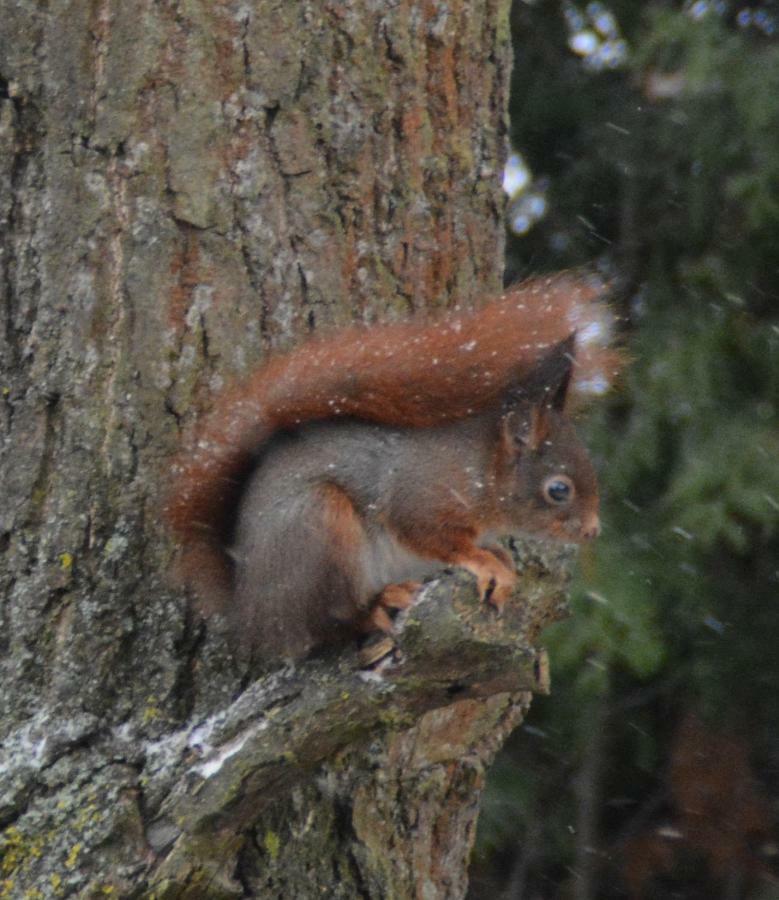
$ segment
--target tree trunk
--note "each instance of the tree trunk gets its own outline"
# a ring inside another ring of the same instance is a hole
[[[502,262],[501,174],[509,61],[507,1],[409,0],[392,4],[188,0],[137,4],[106,0],[34,4],[7,3],[0,25],[0,258],[3,303],[0,549],[2,666],[0,796],[0,897],[461,896],[485,765],[526,708],[530,690],[544,690],[542,658],[529,647],[541,623],[559,612],[565,566],[526,549],[525,604],[499,622],[487,620],[464,576],[447,578],[431,589],[399,639],[405,659],[379,676],[359,677],[353,654],[298,666],[252,683],[218,626],[200,622],[168,579],[172,549],[158,517],[170,459],[183,431],[226,379],[254,367],[264,352],[324,324],[375,319],[476,298],[498,287]]]

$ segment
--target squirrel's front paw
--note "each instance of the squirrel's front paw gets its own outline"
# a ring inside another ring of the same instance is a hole
[[[373,668],[388,657],[396,660],[398,652],[392,637],[396,616],[412,605],[421,586],[421,582],[407,581],[388,585],[380,593],[362,625],[361,630],[368,635],[360,651],[360,663],[362,668]]]
[[[493,607],[500,613],[505,603],[509,598],[513,594],[517,579],[515,573],[509,573],[508,578],[499,580],[496,576],[490,579],[486,589],[482,593],[482,599],[489,605]]]
[[[489,550],[481,549],[472,558],[460,563],[476,576],[480,596],[487,603],[500,611],[508,598],[512,595],[517,581],[517,575],[509,565]]]

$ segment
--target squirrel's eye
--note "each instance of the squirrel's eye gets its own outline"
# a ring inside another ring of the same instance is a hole
[[[572,480],[564,475],[555,475],[550,477],[544,482],[542,490],[544,498],[549,502],[556,505],[561,505],[567,503],[573,498],[575,491]]]

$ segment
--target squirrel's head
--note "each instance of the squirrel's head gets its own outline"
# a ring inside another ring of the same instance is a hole
[[[510,388],[504,400],[500,422],[501,435],[502,475],[499,491],[505,512],[522,530],[571,542],[588,541],[600,533],[597,477],[588,454],[564,410],[575,363],[575,333],[553,346],[532,371]]]

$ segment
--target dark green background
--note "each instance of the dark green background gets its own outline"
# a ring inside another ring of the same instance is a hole
[[[592,263],[614,278],[625,343],[634,359],[620,389],[588,417],[585,428],[602,476],[604,535],[582,556],[572,619],[545,633],[552,654],[554,694],[536,701],[527,722],[510,743],[491,774],[473,867],[471,897],[779,898],[775,837],[779,797],[779,249],[779,10],[773,5],[616,2],[602,5],[613,14],[629,51],[622,65],[597,70],[569,49],[564,3],[517,1],[512,15],[516,54],[511,112],[513,145],[522,153],[547,200],[547,213],[524,237],[509,240],[509,278]],[[628,870],[644,863],[644,874],[628,892]],[[590,27],[597,7],[577,7]]]

